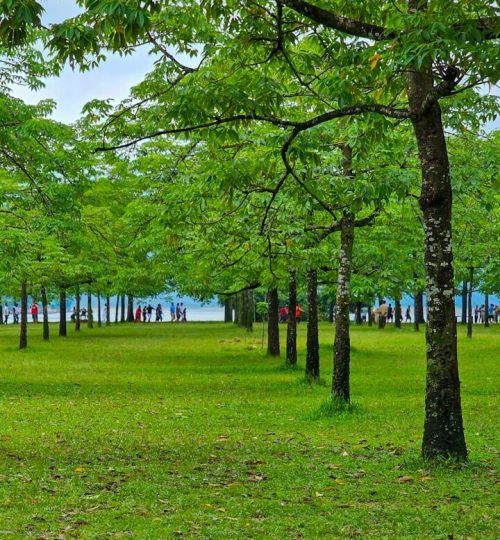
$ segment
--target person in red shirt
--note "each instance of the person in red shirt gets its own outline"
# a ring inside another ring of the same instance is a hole
[[[135,322],[141,322],[141,318],[142,312],[141,306],[138,306],[135,313]]]
[[[298,305],[297,303],[295,312],[296,318],[297,323],[300,323],[301,319],[301,314],[303,310],[302,309],[299,304]]]
[[[33,323],[38,323],[38,306],[34,301],[31,306],[31,312]]]
[[[283,323],[287,321],[288,315],[288,307],[286,306],[284,306],[280,308],[279,313],[280,323],[281,321]]]

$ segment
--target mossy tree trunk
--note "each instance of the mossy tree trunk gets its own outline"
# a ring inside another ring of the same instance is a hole
[[[288,311],[287,336],[286,364],[290,366],[297,366],[297,324],[296,317],[297,295],[297,287],[296,270],[289,270]]]
[[[305,372],[306,379],[314,381],[319,379],[320,373],[319,337],[318,334],[318,313],[317,290],[317,271],[311,268],[307,273],[307,286],[308,308],[307,335],[306,365]]]

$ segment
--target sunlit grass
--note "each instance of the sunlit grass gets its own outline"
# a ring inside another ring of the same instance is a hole
[[[494,511],[498,413],[495,401],[497,365],[500,349],[500,328],[477,329],[473,341],[467,340],[460,328],[460,358],[464,416],[471,461],[467,466],[442,465],[430,467],[419,458],[425,382],[424,335],[411,330],[353,328],[352,393],[354,408],[350,411],[334,411],[329,403],[333,330],[328,324],[321,324],[322,385],[303,384],[303,371],[283,369],[284,359],[269,359],[261,347],[260,328],[252,336],[230,324],[121,325],[73,333],[65,340],[54,336],[48,344],[41,341],[41,328],[30,328],[30,349],[19,352],[13,327],[0,327],[0,538],[136,538],[140,539],[187,538],[449,538],[496,538],[497,530]],[[304,365],[305,324],[299,330],[301,356],[298,363]]]

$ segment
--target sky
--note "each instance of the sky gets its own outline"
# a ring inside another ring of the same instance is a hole
[[[45,88],[34,92],[25,87],[15,87],[14,95],[29,103],[35,103],[43,99],[53,99],[57,104],[57,108],[52,116],[58,121],[70,123],[78,119],[83,106],[88,102],[94,99],[104,99],[113,98],[118,102],[128,96],[130,87],[140,82],[153,67],[154,57],[147,54],[147,50],[139,49],[132,55],[123,58],[118,55],[109,55],[108,59],[96,69],[82,73],[66,66],[60,76],[45,80]],[[45,12],[43,18],[45,24],[59,22],[78,13],[79,9],[73,0],[48,0],[44,2]]]

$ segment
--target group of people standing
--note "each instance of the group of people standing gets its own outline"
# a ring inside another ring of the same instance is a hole
[[[379,306],[372,309],[371,317],[374,322],[380,323],[383,328],[387,322],[393,322],[395,319],[395,310],[391,304],[387,304],[385,300],[382,299]],[[406,323],[412,323],[412,318],[411,307],[407,306],[404,319]],[[401,321],[403,320],[402,311],[401,313]]]
[[[170,307],[171,322],[187,322],[187,310],[183,303],[178,303],[174,306],[174,302],[171,302]]]
[[[500,306],[495,306],[492,302],[489,306],[485,306],[484,304],[480,306],[476,305],[474,311],[474,323],[485,323],[486,320],[494,322],[498,322],[500,315]]]
[[[3,310],[3,320],[4,324],[8,324],[9,318],[11,314],[13,319],[12,324],[18,324],[20,315],[20,309],[17,303],[12,306],[12,311],[9,307],[7,303],[6,303]],[[33,302],[30,308],[33,323],[37,324],[38,320],[39,308],[37,303]]]
[[[149,305],[141,307],[140,305],[136,308],[135,317],[135,322],[151,322],[153,312],[155,312],[155,322],[163,322],[163,310],[161,304],[158,304],[155,309],[150,303]]]
[[[288,320],[289,309],[288,305],[284,305],[286,306],[282,306],[279,310],[279,319],[281,323],[286,323]],[[295,310],[296,323],[300,323],[301,321],[301,314],[303,311],[300,305],[298,304],[297,303]]]

